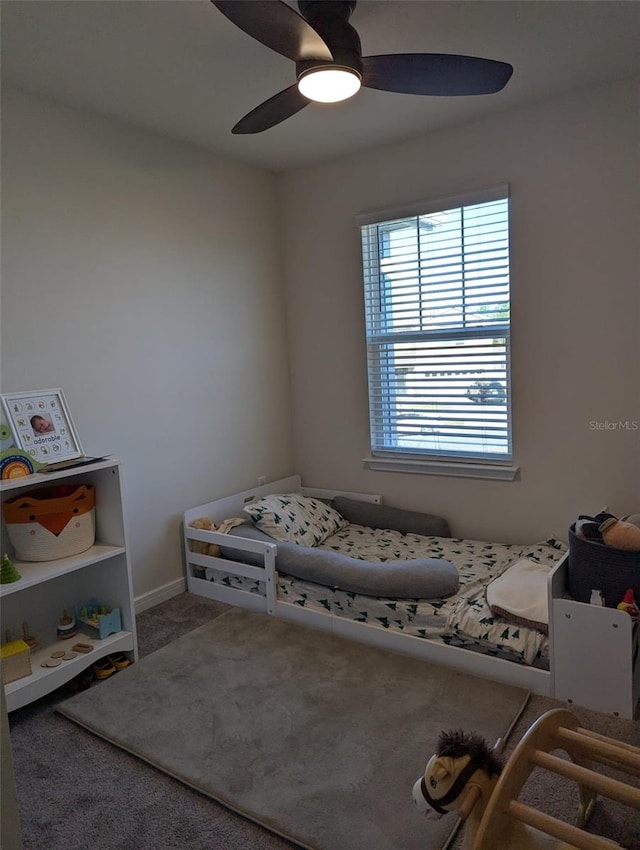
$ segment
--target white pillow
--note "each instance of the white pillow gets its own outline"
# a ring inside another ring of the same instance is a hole
[[[258,528],[276,540],[296,543],[303,546],[314,546],[320,544],[328,537],[349,524],[340,514],[322,501],[295,493],[265,496],[249,503],[243,510],[254,522]]]

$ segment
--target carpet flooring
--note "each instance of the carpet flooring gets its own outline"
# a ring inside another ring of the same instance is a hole
[[[96,688],[80,694],[63,703],[57,710],[80,725],[281,835],[314,850],[440,850],[450,829],[447,822],[430,829],[413,805],[410,792],[443,728],[471,728],[491,741],[504,736],[526,702],[527,693],[521,689],[498,684],[249,611],[234,609],[160,650]]]
[[[66,687],[9,714],[24,850],[156,850],[295,850],[296,845],[237,814],[133,756],[95,736],[55,712],[58,704],[69,697]],[[137,616],[138,640],[141,658],[218,616],[230,607],[205,598],[183,593]],[[577,797],[572,783],[553,784],[546,776],[533,775],[522,797],[571,823],[575,816]],[[600,799],[592,822],[594,830],[622,842],[630,850],[640,850],[640,818],[631,810],[620,811],[611,801]],[[577,708],[582,725],[640,747],[640,724]],[[507,745],[507,755],[535,719],[549,709],[564,705],[547,697],[532,696]],[[463,837],[461,830],[449,846],[449,850],[461,850]],[[450,814],[442,821],[452,828],[456,818]],[[433,821],[425,821],[425,828],[430,831]],[[334,850],[352,850],[348,845]]]
[[[94,736],[57,713],[56,706],[69,697],[69,689],[61,689],[9,715],[24,850],[222,850],[295,850],[295,845],[227,809],[129,754]],[[229,606],[187,593],[183,593],[139,615],[137,621],[140,657],[145,657],[169,641],[176,639],[228,610]],[[107,682],[99,682],[94,689],[102,688]]]

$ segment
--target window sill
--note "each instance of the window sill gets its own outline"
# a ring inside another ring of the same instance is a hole
[[[519,467],[476,463],[450,462],[443,460],[430,460],[375,457],[366,457],[363,461],[368,468],[374,471],[409,473],[455,477],[514,481],[519,472]]]

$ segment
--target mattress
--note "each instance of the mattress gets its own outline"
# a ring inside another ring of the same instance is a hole
[[[556,565],[566,550],[566,545],[552,538],[532,545],[506,544],[455,538],[429,537],[351,524],[329,537],[317,548],[340,552],[355,558],[379,562],[429,557],[446,559],[455,565],[459,572],[460,584],[458,594],[443,600],[391,599],[369,596],[327,587],[278,573],[277,600],[425,639],[437,640],[522,663],[548,669],[548,639],[541,631],[512,624],[492,614],[485,600],[485,587],[512,564],[525,557],[550,566]],[[205,573],[206,579],[250,592],[265,594],[264,583],[207,567]]]

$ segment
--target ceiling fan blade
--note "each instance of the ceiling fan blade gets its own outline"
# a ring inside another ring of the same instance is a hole
[[[280,0],[212,0],[214,6],[243,31],[269,48],[296,62],[315,60],[332,61],[333,55],[319,34],[306,22],[304,18],[288,5]]]
[[[296,83],[261,104],[246,115],[232,128],[232,134],[248,134],[259,133],[272,127],[292,116],[309,104],[310,100],[303,96],[299,91]]]
[[[362,84],[367,87],[387,91],[411,94],[445,96],[490,94],[500,91],[510,79],[513,69],[511,65],[499,61],[454,54],[396,54],[364,57]]]

